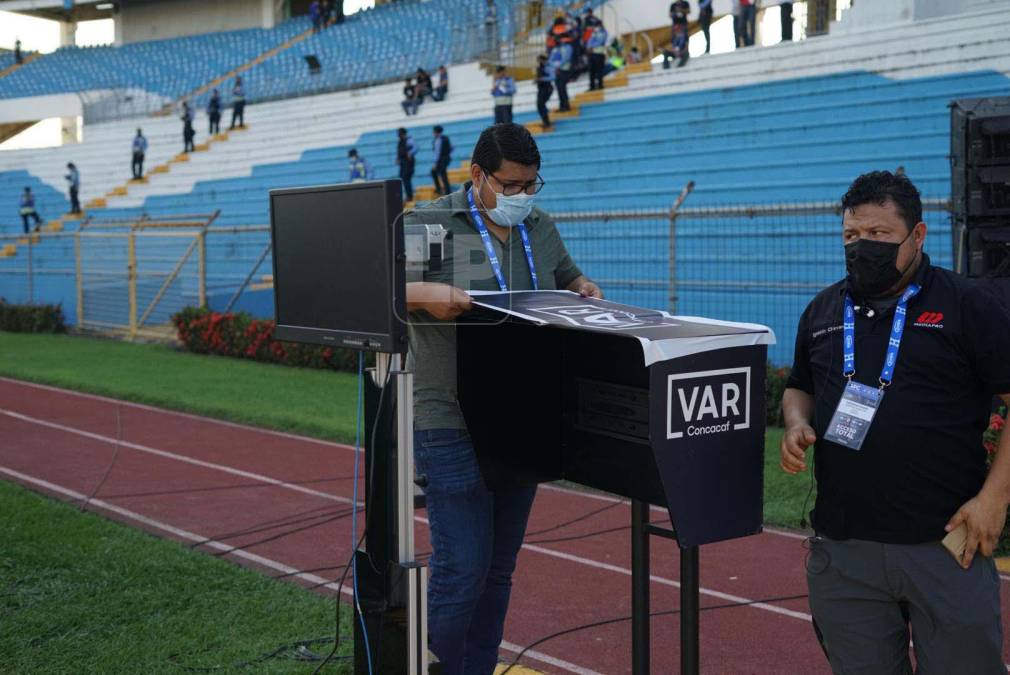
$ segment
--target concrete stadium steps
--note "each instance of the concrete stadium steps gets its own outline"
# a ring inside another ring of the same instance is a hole
[[[859,70],[872,72],[894,79],[913,78],[983,69],[1010,72],[1010,2],[994,2],[990,8],[970,13],[904,24],[884,25],[871,30],[829,35],[757,49],[747,49],[692,59],[685,68],[666,70],[656,69],[646,76],[633,78],[627,90],[607,95],[607,100],[618,100],[670,93],[681,93],[709,89],[715,81],[726,88],[790,79]]]

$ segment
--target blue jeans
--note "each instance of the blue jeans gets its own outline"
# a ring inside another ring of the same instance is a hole
[[[414,432],[416,472],[427,477],[425,491],[432,549],[428,595],[429,648],[438,658],[446,675],[490,675],[495,668],[511,591],[511,579],[536,490],[535,486],[496,487],[494,491],[488,490],[480,473],[469,434],[465,430],[437,429]]]

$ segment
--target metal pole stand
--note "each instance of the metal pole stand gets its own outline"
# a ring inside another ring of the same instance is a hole
[[[366,444],[366,545],[356,551],[358,582],[356,606],[360,606],[367,631],[361,629],[359,617],[355,617],[355,674],[369,674],[369,654],[373,674],[428,675],[427,622],[427,567],[416,560],[414,534],[415,482],[413,447],[413,373],[399,368],[400,355],[379,354],[369,399],[382,399],[381,408],[376,404],[370,418],[379,420],[375,438],[368,438]],[[395,419],[388,414],[395,408]],[[375,385],[387,388],[382,393]]]
[[[649,521],[649,505],[644,501],[632,500],[631,544],[632,548],[632,671],[634,675],[647,675],[650,671],[650,536],[657,536],[677,540],[675,531],[654,526]],[[700,667],[699,622],[700,609],[699,596],[699,550],[697,546],[680,548],[680,623],[681,675],[698,675]]]

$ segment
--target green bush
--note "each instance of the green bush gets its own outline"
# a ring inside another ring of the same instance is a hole
[[[11,332],[36,333],[66,333],[66,327],[61,305],[22,305],[10,304],[0,297],[0,330]]]
[[[205,308],[187,307],[171,317],[179,338],[188,350],[198,353],[221,355],[302,367],[358,372],[358,352],[353,350],[277,341],[273,336],[275,324],[272,320],[255,319],[246,313],[216,313]]]
[[[766,380],[765,384],[766,402],[766,426],[784,426],[782,411],[782,399],[791,370],[787,367],[775,367],[769,362],[766,367]]]

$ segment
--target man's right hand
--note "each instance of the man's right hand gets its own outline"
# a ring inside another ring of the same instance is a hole
[[[472,301],[469,295],[461,289],[447,284],[428,282],[412,282],[407,284],[407,299],[408,311],[417,311],[422,310],[427,312],[437,319],[445,321],[453,320],[466,311],[472,310]]]
[[[817,440],[815,430],[808,425],[802,424],[788,428],[783,435],[780,448],[781,459],[780,466],[787,474],[796,474],[806,470],[805,455],[805,450]]]

